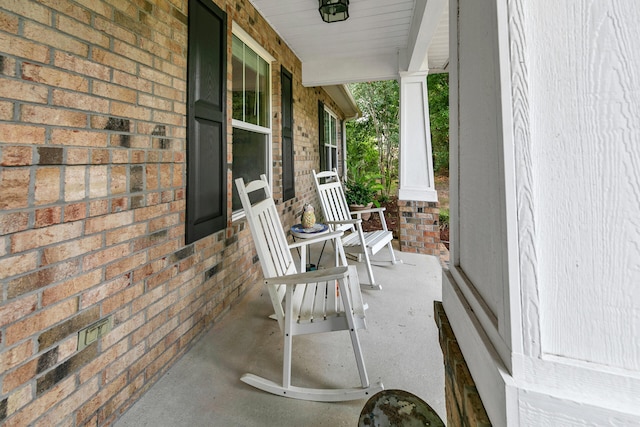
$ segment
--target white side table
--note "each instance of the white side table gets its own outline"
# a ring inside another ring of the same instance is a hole
[[[306,228],[302,227],[302,224],[296,224],[291,227],[290,231],[294,239],[297,238],[308,239],[329,232],[329,227],[325,224],[317,223],[311,228]],[[307,257],[306,251],[307,245],[302,245],[299,253],[301,261],[300,272],[303,272],[309,270],[316,270],[318,266],[326,244],[326,240],[324,241],[322,249],[318,258],[318,264],[311,264],[311,254],[309,249],[309,264],[304,264]]]

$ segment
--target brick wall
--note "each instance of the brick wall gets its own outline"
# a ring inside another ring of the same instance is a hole
[[[439,330],[439,340],[443,355],[445,370],[445,395],[447,415],[447,425],[458,427],[490,427],[491,423],[489,419],[463,356],[441,302],[435,301],[434,306],[435,320]]]
[[[253,245],[244,221],[232,222],[230,211],[226,229],[189,245],[184,245],[186,181],[186,102],[187,0],[62,0],[50,1],[14,0],[0,2],[0,422],[8,426],[109,425],[166,371],[216,319],[223,315],[260,278]],[[250,5],[244,0],[215,0],[229,15],[228,37],[234,19],[277,59],[272,68],[274,99],[273,171],[275,197],[281,202],[281,166],[278,97],[281,64],[294,74],[296,199],[280,204],[284,222],[292,224],[303,202],[316,198],[309,170],[318,167],[317,99],[339,110],[321,89],[301,87],[301,63]],[[79,330],[107,317],[112,319],[113,331],[78,352],[76,348]],[[230,118],[228,128],[230,156],[232,149]]]
[[[437,203],[416,201],[398,200],[399,220],[399,235],[400,251],[407,252],[440,256],[439,208]]]

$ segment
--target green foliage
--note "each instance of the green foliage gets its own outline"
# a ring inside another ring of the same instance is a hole
[[[396,80],[350,84],[350,89],[363,115],[359,120],[347,122],[347,158],[353,160],[348,166],[350,172],[352,166],[357,165],[359,169],[358,173],[378,174],[382,188],[383,194],[388,196],[391,192],[398,175],[399,119],[399,86]]]
[[[361,173],[357,173],[355,168],[346,184],[345,196],[349,205],[366,205],[371,202],[374,202],[378,207],[379,205],[376,199],[376,194],[383,189],[382,185],[377,181],[381,178],[379,174]]]
[[[449,228],[449,209],[440,209],[439,216],[440,229],[445,229]]]
[[[448,74],[431,74],[427,78],[430,123],[434,166],[434,170],[436,174],[447,174],[449,165],[449,93]]]

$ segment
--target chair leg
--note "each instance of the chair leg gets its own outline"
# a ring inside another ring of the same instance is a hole
[[[345,316],[349,327],[349,332],[360,377],[361,383],[363,388],[369,388],[369,381],[359,338],[355,324],[352,304],[350,298],[350,291],[347,289],[348,283],[345,279],[339,279],[339,285],[341,289],[341,295],[344,307]]]
[[[362,228],[361,224],[357,224],[357,232],[359,236],[360,241],[362,250],[362,255],[364,256],[367,273],[369,278],[370,284],[365,287],[373,289],[381,290],[381,286],[376,284],[374,277],[370,258],[365,242],[364,234]]]
[[[402,262],[401,260],[397,260],[393,249],[392,244],[390,241],[387,245],[391,259],[392,264],[394,265]]]

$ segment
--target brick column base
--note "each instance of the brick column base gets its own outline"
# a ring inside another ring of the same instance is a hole
[[[438,202],[430,202],[398,200],[399,218],[399,235],[400,251],[438,256],[440,255],[439,208]]]
[[[439,341],[443,353],[445,370],[445,398],[447,414],[447,426],[479,427],[492,427],[489,419],[454,334],[441,302],[435,301],[434,306],[435,321],[439,330]]]

